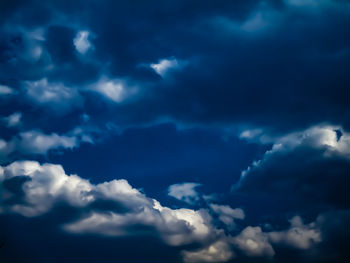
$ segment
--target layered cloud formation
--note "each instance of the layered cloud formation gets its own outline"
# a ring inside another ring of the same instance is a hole
[[[336,263],[349,262],[348,246],[349,242],[350,202],[348,195],[350,164],[350,108],[348,103],[350,79],[350,2],[338,0],[315,0],[175,1],[166,0],[134,1],[61,1],[16,0],[0,2],[0,262],[15,262],[182,262],[280,262]]]
[[[195,210],[191,209],[172,209],[161,205],[157,200],[149,198],[136,189],[131,187],[126,180],[120,179],[93,185],[87,180],[75,175],[66,175],[61,165],[45,164],[41,165],[34,161],[24,161],[12,163],[0,169],[0,178],[3,186],[2,193],[3,206],[0,213],[17,213],[27,217],[37,217],[49,212],[60,203],[70,206],[75,209],[80,210],[81,218],[72,222],[61,222],[63,229],[68,232],[78,234],[95,234],[108,236],[155,235],[171,246],[180,246],[194,242],[204,245],[203,249],[195,251],[182,251],[185,262],[224,262],[234,257],[235,253],[233,247],[240,250],[249,257],[272,257],[275,253],[271,244],[283,244],[300,249],[307,249],[321,241],[320,231],[316,224],[304,225],[299,217],[292,218],[290,229],[284,231],[262,232],[260,227],[247,227],[238,235],[233,237],[224,233],[224,229],[217,228],[213,223],[210,211],[219,214],[219,218],[227,225],[232,224],[233,218],[244,219],[244,212],[240,209],[233,209],[228,206],[221,206],[212,204],[206,209]],[[102,209],[95,204],[112,202],[113,207]]]

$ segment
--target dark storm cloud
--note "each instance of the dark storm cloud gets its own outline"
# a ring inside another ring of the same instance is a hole
[[[115,115],[115,122],[137,124],[166,116],[190,123],[247,123],[251,125],[269,126],[277,130],[304,127],[324,120],[348,126],[349,113],[347,100],[349,81],[348,75],[350,55],[349,51],[350,37],[348,28],[349,20],[349,6],[346,2],[334,1],[323,1],[314,6],[312,0],[301,4],[297,1],[273,1],[266,3],[258,1],[202,1],[198,2],[172,1],[131,1],[126,2],[112,1],[101,4],[88,1],[71,3],[54,1],[43,3],[24,4],[23,8],[14,9],[9,6],[8,18],[4,24],[9,28],[16,26],[23,28],[22,32],[3,43],[2,54],[4,67],[10,72],[1,78],[5,84],[11,75],[18,81],[34,77],[39,80],[44,77],[70,85],[85,86],[89,83],[97,82],[101,74],[111,78],[127,78],[133,80],[139,88],[134,100],[112,109],[110,114],[106,113],[106,120]],[[27,57],[21,58],[12,66],[8,58],[21,54],[18,46],[23,45],[23,35],[32,25],[25,25],[26,18],[23,14],[34,14],[34,6],[48,9],[46,22],[34,23],[36,28],[41,27],[46,32],[42,43],[43,53],[32,66],[28,67]],[[162,80],[148,65],[169,57],[188,62],[181,71],[173,72]],[[95,49],[88,54],[80,56],[72,43],[79,30],[87,30],[96,36],[90,40]],[[38,66],[47,64],[53,67],[44,69]],[[50,62],[43,62],[46,53]],[[94,109],[90,108],[92,117]]]

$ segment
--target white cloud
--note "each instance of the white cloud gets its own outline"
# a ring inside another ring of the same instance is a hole
[[[122,102],[129,97],[137,93],[137,88],[128,86],[126,82],[120,79],[111,79],[104,77],[102,77],[98,82],[87,88],[94,91],[95,91],[101,94],[108,99],[113,101],[116,103],[120,103]]]
[[[85,30],[83,31],[79,31],[76,35],[76,36],[73,40],[74,45],[78,52],[82,54],[84,54],[89,50],[93,48],[93,47],[89,39],[90,32]]]
[[[243,220],[245,217],[244,211],[243,210],[239,208],[233,209],[229,206],[228,205],[224,205],[210,204],[210,208],[216,213],[219,215],[219,219],[225,224],[232,227],[234,226],[234,219],[238,219]]]
[[[233,190],[239,186],[247,175],[249,177],[250,172],[255,168],[263,165],[276,155],[293,151],[299,147],[307,147],[323,151],[325,158],[334,156],[338,156],[350,159],[350,133],[344,131],[342,127],[333,125],[326,125],[322,124],[320,125],[316,125],[304,130],[287,134],[282,136],[273,136],[265,133],[259,130],[259,132],[255,129],[251,130],[247,130],[241,133],[240,137],[250,141],[259,142],[263,144],[272,144],[271,150],[267,151],[262,159],[258,161],[254,161],[246,170],[242,171],[240,180],[237,184],[233,186]],[[341,138],[338,137],[337,131],[341,131]]]
[[[268,234],[263,232],[260,227],[254,227],[248,226],[237,236],[232,239],[232,242],[241,250],[248,256],[253,257],[274,257],[275,252],[270,243],[269,244]]]
[[[15,127],[21,124],[22,113],[20,112],[16,112],[12,114],[7,117],[4,117],[3,119],[5,122],[7,127]]]
[[[54,133],[47,135],[42,133],[38,131],[26,131],[28,132],[23,132],[19,134],[20,139],[16,141],[17,146],[21,152],[26,153],[45,154],[48,150],[52,149],[65,148],[73,148],[78,146],[78,141],[76,137],[72,136],[59,135]]]
[[[16,212],[28,217],[37,216],[49,211],[57,201],[62,200],[67,202],[75,206],[83,206],[93,200],[93,196],[90,194],[91,186],[89,182],[75,175],[66,175],[63,169],[60,165],[46,164],[41,165],[37,162],[31,161],[23,161],[21,162],[15,162],[3,168],[3,180],[12,178],[18,176],[28,176],[31,180],[25,182],[22,187],[24,194],[25,203],[17,204],[10,207],[10,211]]]
[[[24,194],[24,203],[11,205],[7,210],[31,217],[40,215],[49,211],[57,202],[62,201],[76,207],[86,206],[95,200],[113,200],[127,208],[129,212],[120,214],[110,211],[104,213],[92,210],[88,216],[84,217],[73,223],[65,224],[64,230],[75,233],[91,233],[103,235],[116,236],[135,234],[134,226],[151,228],[168,244],[177,246],[194,242],[201,242],[215,235],[215,229],[211,224],[211,218],[207,211],[203,210],[179,209],[172,209],[162,206],[155,200],[148,198],[137,190],[131,187],[126,180],[115,180],[95,185],[75,175],[66,175],[61,165],[45,164],[41,165],[37,162],[29,161],[23,161],[13,163],[0,169],[0,179],[5,180],[18,176],[28,176],[31,180],[24,182],[22,186]]]
[[[184,258],[185,263],[194,263],[215,262],[225,262],[231,259],[235,256],[230,246],[227,241],[221,240],[219,240],[211,244],[207,247],[200,249],[196,251],[185,251],[182,253]]]
[[[303,224],[302,219],[298,216],[296,216],[291,219],[291,225],[290,229],[284,231],[274,232],[270,232],[269,235],[271,242],[276,243],[282,244],[300,249],[307,249],[311,248],[315,244],[321,242],[322,239],[320,230],[316,226],[314,222],[307,225]]]
[[[35,161],[17,161],[5,166],[0,166],[0,182],[19,176],[26,176],[30,178],[19,185],[23,192],[23,201],[19,203],[10,202],[6,204],[6,200],[14,195],[9,189],[3,188],[2,201],[0,208],[1,213],[13,212],[28,217],[38,216],[47,213],[60,201],[78,209],[83,208],[85,212],[81,218],[73,222],[65,223],[62,228],[66,231],[77,234],[84,234],[88,233],[108,236],[155,235],[171,246],[181,246],[195,242],[202,247],[195,250],[183,251],[182,255],[186,263],[207,262],[226,262],[234,257],[233,247],[240,250],[248,257],[266,257],[271,258],[275,253],[271,244],[282,244],[300,249],[310,248],[313,244],[321,241],[320,231],[316,227],[315,223],[304,225],[299,217],[294,217],[291,221],[291,227],[287,230],[272,232],[263,232],[260,227],[247,227],[236,236],[227,236],[224,231],[213,226],[212,219],[207,210],[203,209],[197,210],[181,208],[177,210],[162,206],[157,200],[149,198],[133,187],[125,179],[115,180],[95,185],[76,175],[67,175],[61,165],[47,164],[40,164]],[[105,200],[112,201],[124,207],[125,211],[120,213],[110,210],[96,210],[90,205],[95,201],[103,201]],[[229,215],[235,218],[243,218],[243,211],[232,209],[226,206],[217,206],[213,208],[223,214]]]
[[[159,63],[154,63],[150,64],[150,66],[155,72],[163,77],[170,69],[175,69],[180,67],[180,65],[178,61],[174,58],[169,58],[171,59],[162,59],[157,62]]]
[[[178,184],[174,184],[168,187],[168,195],[185,202],[189,204],[193,204],[198,201],[200,200],[199,195],[196,191],[195,188],[201,185],[197,183],[182,183]]]
[[[93,143],[92,138],[88,134],[84,134],[84,131],[76,129],[66,135],[60,135],[56,133],[45,134],[38,130],[33,130],[22,132],[15,136],[9,141],[1,140],[0,147],[0,154],[3,158],[14,152],[26,154],[46,154],[49,150],[72,149],[80,146],[80,142]]]
[[[14,90],[13,89],[9,87],[4,85],[0,85],[0,96],[3,95],[7,95],[14,94]]]
[[[263,232],[261,228],[249,226],[242,230],[240,234],[234,237],[232,237],[230,241],[235,245],[249,257],[266,257],[270,258],[274,256],[275,252],[271,244],[276,244],[303,250],[310,249],[316,244],[322,241],[322,235],[321,231],[315,222],[305,225],[299,216],[295,216],[290,221],[291,225],[288,229],[280,231]]]
[[[69,88],[61,83],[49,83],[47,79],[43,77],[43,79],[36,81],[26,81],[25,86],[26,96],[32,101],[40,105],[42,105],[52,109],[58,112],[65,112],[75,106],[80,106],[82,102],[82,98],[78,91],[74,88]]]
[[[66,175],[61,165],[45,164],[41,165],[37,162],[31,161],[23,161],[13,163],[0,169],[0,180],[6,180],[18,176],[28,176],[31,180],[25,181],[22,186],[24,197],[24,203],[10,205],[7,210],[31,217],[40,215],[49,211],[57,202],[62,201],[76,207],[86,206],[95,200],[111,200],[124,206],[129,212],[120,214],[111,211],[103,212],[91,210],[88,215],[72,223],[66,224],[64,230],[75,233],[91,233],[103,235],[116,236],[135,234],[134,226],[149,228],[153,229],[152,233],[157,233],[165,242],[171,245],[181,245],[193,242],[203,242],[216,234],[216,230],[211,224],[211,218],[208,212],[204,210],[178,209],[172,209],[161,206],[159,202],[149,198],[130,186],[126,180],[115,180],[96,185],[76,175]]]
[[[75,222],[65,225],[65,229],[70,232],[77,233],[90,233],[111,236],[121,236],[139,234],[143,234],[148,227],[154,230],[167,244],[175,246],[187,244],[194,242],[201,242],[213,234],[213,230],[206,218],[207,214],[203,211],[196,211],[188,209],[177,209],[175,210],[165,207],[160,210],[155,206],[146,205],[146,199],[138,210],[132,206],[133,211],[128,213],[120,214],[113,212],[103,213],[94,211],[90,215]],[[132,229],[138,226],[139,232]],[[145,227],[144,230],[141,226]]]

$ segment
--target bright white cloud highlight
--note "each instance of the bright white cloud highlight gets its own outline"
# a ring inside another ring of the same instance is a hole
[[[90,194],[91,186],[89,182],[75,175],[66,175],[63,169],[60,165],[46,164],[41,165],[37,162],[31,161],[26,161],[22,162],[15,162],[3,168],[3,180],[12,178],[18,176],[26,176],[30,178],[30,180],[25,182],[22,186],[25,202],[24,204],[16,204],[10,207],[10,211],[16,212],[25,216],[31,217],[40,215],[50,210],[55,203],[61,200],[75,206],[83,206],[93,200],[93,196]]]
[[[154,63],[150,64],[150,66],[155,72],[163,77],[170,69],[174,69],[179,68],[179,62],[174,58],[170,58],[172,59],[160,59],[158,63]]]
[[[105,97],[106,98],[116,103],[120,103],[127,99],[129,97],[137,93],[137,89],[138,88],[129,86],[126,82],[120,79],[110,79],[106,77],[102,77],[98,82],[94,84],[89,86],[88,89],[99,93]]]
[[[73,41],[75,47],[79,53],[84,54],[88,51],[93,47],[89,39],[89,35],[90,35],[89,31],[79,31]]]

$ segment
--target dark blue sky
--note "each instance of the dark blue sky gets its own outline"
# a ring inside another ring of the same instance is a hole
[[[132,0],[128,1],[60,0],[2,0],[0,7],[0,262],[157,262],[197,263],[220,262],[303,262],[326,263],[349,262],[350,186],[350,2],[343,0],[306,0],[184,1]]]

